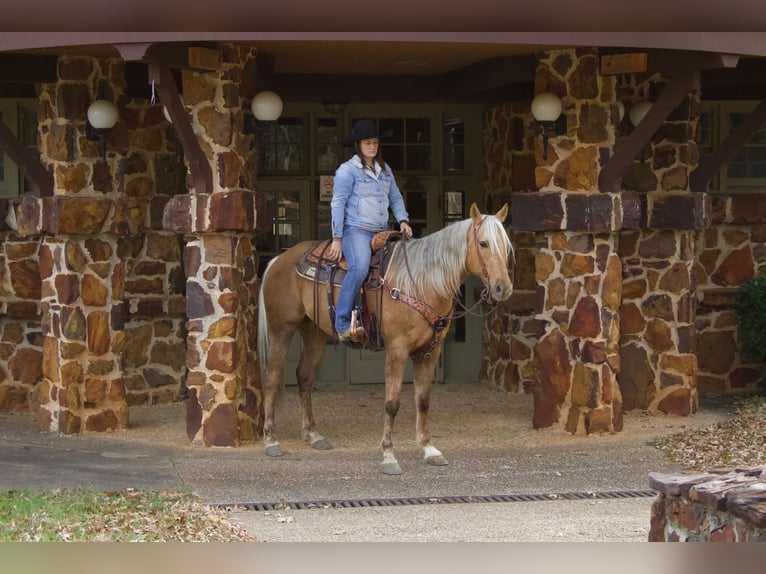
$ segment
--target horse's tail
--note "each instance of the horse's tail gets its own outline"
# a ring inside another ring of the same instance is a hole
[[[261,380],[265,381],[270,345],[270,341],[267,317],[267,311],[264,299],[264,287],[267,275],[273,263],[276,261],[277,257],[273,257],[268,263],[261,280],[258,301],[258,322],[257,349]]]

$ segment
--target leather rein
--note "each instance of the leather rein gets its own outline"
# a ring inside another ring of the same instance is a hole
[[[486,264],[480,252],[478,236],[479,229],[484,222],[486,216],[477,224],[472,222],[472,227],[476,254],[481,266],[481,280],[484,287],[479,298],[471,308],[466,308],[455,297],[449,314],[441,315],[425,302],[399,290],[401,289],[390,286],[382,275],[379,279],[380,283],[388,292],[391,299],[401,301],[420,313],[432,327],[434,332],[430,345],[421,353],[417,354],[417,358],[426,358],[430,356],[438,345],[439,335],[449,324],[451,320],[464,317],[472,313],[474,309],[488,300],[489,286],[489,277]],[[407,261],[406,248],[403,255],[408,274],[412,279],[412,274]],[[455,301],[462,307],[463,311],[459,313],[453,313]],[[394,250],[399,248],[398,242]]]

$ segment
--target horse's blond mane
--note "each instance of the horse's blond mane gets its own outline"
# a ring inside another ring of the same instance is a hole
[[[423,298],[430,293],[450,300],[458,290],[464,279],[466,272],[465,263],[467,254],[468,236],[473,220],[469,218],[450,225],[427,236],[400,243],[389,265],[385,279],[388,284],[418,298]],[[484,216],[483,228],[487,230],[487,238],[493,253],[504,253],[506,258],[512,253],[511,243],[501,223],[495,216]],[[502,238],[502,246],[498,238]]]

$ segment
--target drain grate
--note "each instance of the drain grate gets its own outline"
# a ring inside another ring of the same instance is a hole
[[[552,493],[530,493],[491,495],[385,498],[334,500],[287,501],[271,502],[233,503],[211,505],[222,510],[255,511],[326,509],[413,506],[421,505],[438,504],[489,503],[549,501],[613,499],[631,499],[657,496],[657,491],[651,489],[645,490],[595,491]]]

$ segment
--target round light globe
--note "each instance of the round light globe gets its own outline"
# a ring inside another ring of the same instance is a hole
[[[256,119],[260,121],[276,121],[282,113],[283,105],[282,99],[275,92],[266,90],[256,94],[251,103],[251,109]]]
[[[617,102],[618,112],[619,120],[618,118],[618,123],[621,122],[624,117],[625,111],[625,107],[623,102],[618,100]]]
[[[118,117],[118,109],[112,102],[105,100],[95,100],[89,107],[87,111],[87,118],[92,127],[98,129],[110,129],[116,124]]]
[[[531,104],[531,110],[532,114],[537,121],[544,122],[555,122],[561,114],[562,110],[562,105],[561,101],[554,93],[547,92],[536,95]]]
[[[639,102],[638,102],[631,107],[629,114],[629,118],[631,123],[634,127],[638,125],[643,119],[652,106],[652,102],[644,100]]]

